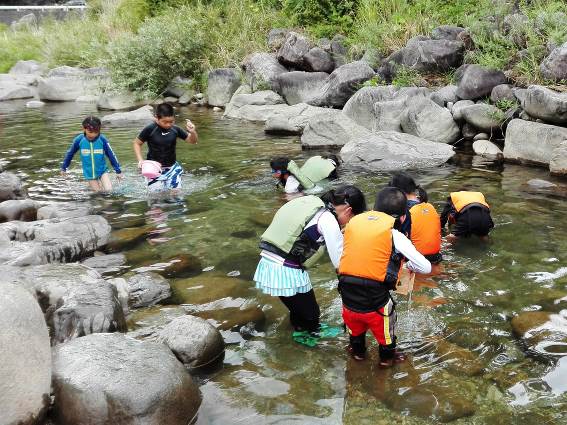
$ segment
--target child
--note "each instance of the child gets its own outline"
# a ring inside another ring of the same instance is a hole
[[[194,125],[189,119],[186,123],[186,131],[175,125],[174,108],[169,103],[164,103],[157,106],[155,122],[145,127],[134,141],[133,146],[134,152],[140,169],[143,161],[142,152],[141,148],[144,143],[148,144],[147,160],[151,160],[156,161],[161,164],[162,170],[162,174],[154,179],[146,179],[149,191],[177,190],[181,188],[181,174],[184,172],[181,166],[176,160],[176,143],[178,138],[186,141],[191,144],[196,144],[198,140],[198,135]]]
[[[389,291],[395,288],[404,257],[408,270],[426,274],[431,272],[431,263],[418,252],[409,240],[398,230],[406,219],[406,198],[403,192],[397,188],[387,187],[377,194],[374,210],[360,214],[352,218],[345,228],[343,253],[339,264],[339,290],[343,304],[342,316],[350,337],[349,351],[355,360],[364,360],[366,351],[365,333],[369,328],[379,343],[380,367],[388,367],[405,360],[405,356],[396,350],[395,324],[396,320],[395,305]]]
[[[84,132],[76,136],[66,154],[63,162],[61,166],[61,173],[64,177],[75,153],[80,150],[84,178],[88,181],[90,189],[96,192],[109,192],[113,189],[109,176],[105,156],[109,159],[117,175],[119,181],[122,177],[120,166],[117,159],[112,150],[108,141],[104,135],[100,134],[101,122],[99,118],[93,116],[89,116],[83,120],[82,125]]]
[[[286,157],[281,157],[275,158],[270,161],[270,165],[272,169],[272,176],[278,180],[278,184],[282,185],[286,194],[291,194],[306,190],[313,188],[315,184],[327,178],[332,179],[337,178],[337,170],[339,163],[338,159],[334,154],[327,157],[319,156],[314,156],[308,159],[300,169],[295,162]]]
[[[335,190],[331,190],[319,198],[313,195],[296,198],[287,203],[277,211],[270,225],[261,238],[261,257],[254,276],[256,287],[266,294],[279,297],[290,313],[290,320],[295,332],[292,336],[296,342],[312,346],[316,344],[321,329],[319,320],[320,312],[306,267],[323,251],[319,248],[326,247],[334,268],[338,267],[343,245],[343,236],[340,229],[354,216],[366,210],[364,195],[355,186],[344,186]]]
[[[440,222],[442,229],[448,221],[451,226],[452,224],[451,233],[446,237],[450,240],[455,240],[462,237],[466,238],[475,235],[483,240],[487,240],[489,232],[494,226],[490,213],[490,208],[482,192],[459,191],[450,193],[445,206],[442,212]]]
[[[441,233],[440,218],[434,206],[428,203],[428,199],[426,191],[416,184],[413,178],[408,173],[400,172],[394,175],[390,182],[389,186],[398,188],[406,195],[407,201],[406,219],[402,225],[401,232],[405,234],[411,241],[419,252],[423,255],[431,262],[436,264],[442,261],[442,257],[440,253],[441,245]]]

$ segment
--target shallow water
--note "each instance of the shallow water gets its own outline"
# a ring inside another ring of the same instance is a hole
[[[24,102],[0,102],[0,157],[9,161],[7,168],[26,179],[31,197],[42,202],[76,200],[90,203],[110,221],[128,259],[127,270],[159,270],[169,277],[175,294],[168,304],[132,312],[128,323],[134,336],[151,338],[151,332],[176,316],[189,312],[213,320],[228,342],[223,368],[200,376],[204,400],[197,424],[256,423],[361,424],[424,424],[454,421],[459,424],[567,424],[567,318],[567,242],[565,237],[567,197],[566,184],[548,177],[546,170],[509,165],[496,166],[462,154],[455,163],[414,173],[440,211],[447,192],[468,186],[485,192],[496,225],[489,244],[471,242],[445,247],[443,264],[437,275],[419,278],[411,307],[400,297],[398,333],[400,345],[412,353],[407,363],[386,371],[377,368],[375,346],[366,362],[355,363],[345,354],[346,337],[342,336],[311,349],[292,343],[285,310],[278,300],[257,293],[251,279],[258,257],[258,238],[283,200],[269,176],[267,162],[271,156],[286,155],[303,161],[310,154],[302,151],[296,137],[265,136],[260,125],[222,120],[221,115],[205,109],[181,108],[179,122],[189,116],[198,126],[200,141],[196,147],[179,142],[178,157],[187,171],[182,192],[177,198],[148,198],[136,170],[131,143],[141,126],[104,129],[127,175],[111,196],[91,196],[86,189],[76,157],[69,178],[58,176],[59,165],[85,114],[96,113],[92,106],[70,103],[50,104],[42,109],[26,110]],[[324,262],[310,272],[326,323],[340,324],[340,305],[332,267]],[[512,332],[511,319],[520,312],[543,310],[554,314],[539,339],[518,339]],[[364,190],[370,203],[376,190],[387,182],[389,175],[344,170],[338,183],[355,183]],[[535,189],[525,183],[534,177],[554,181],[560,188]],[[239,329],[239,325],[249,320],[258,324]]]

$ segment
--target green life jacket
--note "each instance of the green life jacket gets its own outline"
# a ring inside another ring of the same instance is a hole
[[[315,183],[327,178],[336,168],[332,161],[324,158],[320,156],[313,156],[307,160],[301,168],[300,172],[311,181]]]
[[[276,213],[270,225],[261,237],[262,242],[267,242],[285,253],[298,257],[303,261],[314,253],[304,253],[298,252],[305,249],[310,250],[309,247],[299,247],[301,236],[304,229],[307,224],[311,219],[320,209],[325,207],[325,203],[318,197],[311,195],[293,199],[280,208]],[[317,246],[316,251],[319,247]]]
[[[291,174],[295,176],[300,183],[303,189],[307,190],[312,188],[315,186],[315,182],[314,182],[305,175],[302,170],[298,166],[293,160],[290,160],[288,164],[287,169]]]

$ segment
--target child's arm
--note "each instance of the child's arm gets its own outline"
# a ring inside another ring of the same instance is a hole
[[[63,173],[66,172],[74,155],[79,149],[80,140],[80,136],[74,139],[73,142],[68,150],[65,155],[63,162],[61,166],[61,170]]]
[[[450,214],[452,209],[452,203],[450,199],[449,197],[444,207],[440,217],[441,224],[441,228],[444,228],[447,223]]]
[[[186,128],[188,135],[185,139],[188,143],[193,144],[197,144],[198,140],[198,136],[195,125],[188,119],[186,121]]]
[[[117,174],[121,174],[121,170],[120,165],[107,139],[103,137],[103,144],[105,155],[109,158],[110,162],[116,173]]]

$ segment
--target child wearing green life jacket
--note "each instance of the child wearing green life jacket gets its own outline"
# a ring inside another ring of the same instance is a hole
[[[286,194],[292,194],[311,189],[319,182],[325,179],[333,179],[337,177],[336,171],[339,165],[338,159],[334,154],[327,157],[321,156],[314,156],[310,158],[300,167],[292,160],[286,157],[273,158],[270,162],[273,177],[278,180],[278,184],[283,187]]]
[[[72,159],[76,152],[79,151],[81,156],[83,175],[89,186],[95,192],[110,192],[112,189],[112,184],[109,177],[106,156],[110,160],[111,164],[115,171],[119,180],[122,178],[120,165],[105,136],[100,133],[101,126],[101,122],[99,118],[93,116],[89,116],[83,120],[82,125],[84,131],[75,137],[65,156],[61,168],[61,174],[65,176]]]

